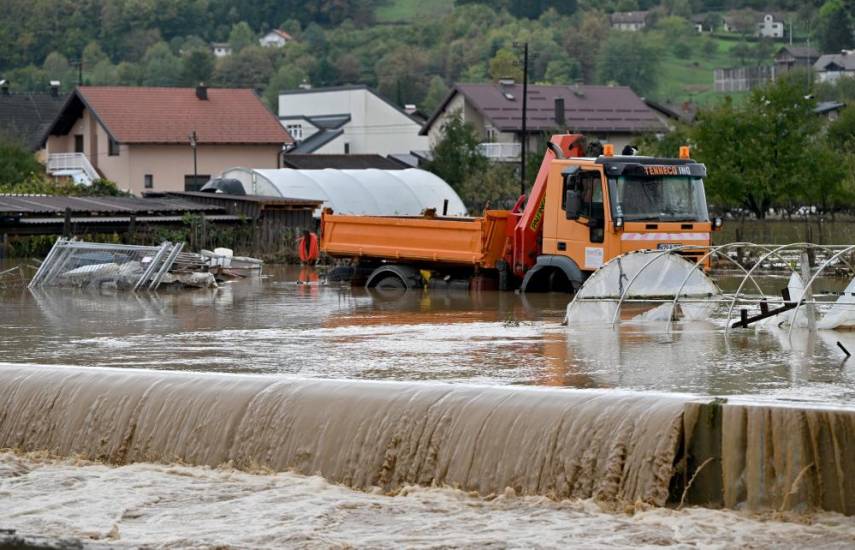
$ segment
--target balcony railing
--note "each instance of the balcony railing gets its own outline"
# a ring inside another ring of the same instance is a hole
[[[84,175],[89,184],[101,178],[97,171],[92,165],[84,153],[54,153],[48,155],[47,169],[50,174],[55,175],[64,175],[73,177],[75,173]]]
[[[501,143],[497,142],[493,143],[480,143],[478,146],[479,151],[490,160],[501,161],[505,161],[518,160],[521,153],[521,143]]]

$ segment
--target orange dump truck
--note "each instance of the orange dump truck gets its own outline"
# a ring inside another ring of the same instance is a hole
[[[686,149],[678,160],[635,156],[614,156],[607,145],[603,156],[584,157],[584,139],[576,134],[553,135],[529,197],[522,196],[513,210],[487,210],[481,217],[459,218],[437,216],[433,210],[420,217],[338,215],[327,209],[321,217],[321,250],[333,258],[350,259],[352,282],[370,287],[404,289],[436,287],[538,291],[575,291],[589,274],[615,256],[638,249],[685,247],[680,253],[690,257],[701,257],[703,250],[691,246],[709,246],[712,230],[720,226],[720,220],[710,221],[702,182],[707,168],[689,159]]]

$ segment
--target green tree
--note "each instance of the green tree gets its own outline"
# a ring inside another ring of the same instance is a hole
[[[279,93],[283,91],[297,89],[300,84],[308,81],[308,74],[298,67],[282,65],[271,78],[264,92],[264,98],[269,107],[276,113],[278,109]]]
[[[168,45],[163,42],[159,42],[148,49],[143,59],[143,85],[150,86],[176,86],[180,80],[181,72],[182,68],[180,59],[174,55]]]
[[[610,24],[607,16],[601,12],[596,10],[583,12],[581,20],[564,34],[564,46],[568,57],[578,60],[581,66],[582,77],[585,83],[593,83],[600,49],[610,33]]]
[[[479,136],[471,123],[464,122],[460,113],[452,113],[441,127],[442,136],[432,148],[432,160],[427,163],[426,168],[444,180],[457,191],[461,192],[467,179],[474,175],[483,173],[488,165],[488,160],[479,150],[478,146],[480,142]]]
[[[822,6],[819,12],[818,25],[818,33],[823,52],[838,52],[852,47],[853,41],[852,16],[849,9],[847,9],[842,0],[828,0]]]
[[[498,209],[507,209],[511,208],[519,195],[519,179],[516,172],[518,166],[505,163],[489,163],[484,170],[468,175],[461,186],[460,195],[469,212],[479,214],[485,209],[489,208]]]
[[[382,56],[375,65],[375,72],[377,76],[377,86],[380,92],[400,105],[407,103],[419,104],[424,97],[428,84],[427,70],[429,62],[427,55],[419,49],[411,46],[404,46],[395,49]]]
[[[837,119],[829,125],[827,132],[827,139],[831,147],[853,153],[855,153],[855,106],[848,106],[842,111]]]
[[[87,70],[94,67],[98,64],[105,60],[109,61],[108,57],[97,42],[91,41],[84,49],[82,53],[83,65]]]
[[[823,143],[819,130],[820,120],[813,112],[814,102],[804,96],[801,78],[782,77],[773,85],[753,91],[748,101],[738,106],[729,101],[717,107],[701,112],[691,135],[696,144],[695,157],[711,168],[707,181],[708,194],[720,206],[745,208],[759,218],[764,218],[769,208],[780,207],[791,211],[808,202],[818,201],[815,186],[828,196],[826,206],[841,188],[842,180],[832,164],[842,164],[835,154],[826,154],[829,148]]]
[[[196,49],[186,52],[182,57],[181,80],[184,85],[190,86],[194,86],[200,83],[206,83],[210,82],[214,71],[214,55],[207,49]]]
[[[228,87],[263,88],[267,85],[273,73],[273,65],[265,49],[257,46],[243,48],[238,54],[222,58],[215,72],[215,79],[217,83]]]
[[[502,79],[512,79],[520,83],[523,79],[522,68],[520,62],[519,55],[513,51],[505,48],[502,48],[496,52],[495,56],[489,62],[489,71],[491,79],[495,81]]]
[[[435,109],[439,107],[440,103],[445,99],[449,91],[448,87],[440,76],[436,75],[431,78],[427,93],[422,103],[421,108],[427,114],[433,113]]]
[[[10,189],[12,185],[21,183],[35,175],[44,174],[44,167],[35,159],[34,154],[11,136],[0,136],[0,192]]]
[[[600,81],[604,83],[614,82],[618,84],[628,86],[641,95],[648,95],[654,93],[656,89],[660,71],[660,53],[657,47],[641,33],[633,32],[619,32],[611,34],[603,47],[598,60],[598,76]]]
[[[228,41],[230,46],[235,54],[247,47],[252,45],[257,44],[255,34],[249,24],[244,21],[241,21],[233,26],[229,34]]]
[[[77,80],[75,74],[70,65],[67,58],[58,52],[51,52],[46,58],[42,67],[47,80],[59,80],[64,84],[69,85],[75,85]]]
[[[563,57],[549,62],[546,69],[545,77],[545,81],[550,84],[572,84],[581,77],[581,65],[575,60]]]

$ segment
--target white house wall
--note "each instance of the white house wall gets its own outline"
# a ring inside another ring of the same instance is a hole
[[[349,152],[355,154],[379,154],[383,155],[428,149],[428,140],[423,136],[419,136],[420,125],[390,105],[365,89],[355,89],[285,94],[279,96],[279,117],[303,115],[307,117],[340,114],[349,114],[351,119],[344,127],[344,143],[349,143]]]

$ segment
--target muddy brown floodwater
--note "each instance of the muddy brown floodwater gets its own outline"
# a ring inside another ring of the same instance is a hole
[[[668,330],[660,323],[621,325],[617,327],[561,327],[568,298],[559,294],[468,293],[434,292],[384,300],[361,289],[297,284],[299,269],[268,267],[263,279],[240,281],[214,291],[144,294],[48,290],[0,291],[0,349],[5,362],[248,373],[273,373],[310,377],[362,379],[425,380],[495,384],[544,385],[583,388],[617,388],[716,395],[747,395],[843,404],[855,397],[855,360],[846,361],[837,341],[855,351],[855,334],[827,332],[814,337],[795,331],[791,339],[784,330],[734,331],[725,339],[719,329],[703,322],[680,324]]]
[[[562,326],[568,296],[437,292],[383,298],[360,289],[296,283],[305,273],[293,268],[267,267],[263,277],[227,284],[220,289],[146,294],[21,289],[0,291],[0,379],[15,387],[0,388],[0,442],[19,450],[0,452],[0,526],[31,536],[72,537],[94,547],[135,546],[193,547],[222,544],[238,547],[325,546],[568,546],[605,547],[702,546],[852,547],[855,543],[855,520],[835,513],[752,513],[698,508],[650,507],[640,502],[665,502],[684,401],[709,396],[726,396],[740,401],[849,409],[855,390],[855,361],[847,361],[837,342],[855,351],[855,335],[844,333],[792,334],[774,329],[733,331],[727,338],[712,322],[625,324],[617,326]],[[580,456],[596,475],[590,479],[626,484],[607,470],[616,463],[637,480],[634,506],[606,505],[597,498],[597,484],[557,491],[563,469]],[[576,431],[581,435],[556,439],[594,450],[611,433],[620,434],[599,460],[583,448],[564,447],[562,456],[543,434]],[[550,457],[550,471],[511,443],[531,438],[530,455]],[[798,493],[802,471],[796,467],[779,485]],[[558,391],[485,389],[480,386],[552,386]],[[423,420],[435,436],[415,437],[406,428]],[[647,446],[668,459],[657,466],[640,454]],[[349,382],[357,379],[424,383],[368,385]],[[317,408],[327,395],[341,396],[323,415]],[[299,438],[276,426],[305,426]],[[557,430],[527,415],[540,410]],[[618,409],[645,411],[622,421]],[[351,458],[337,458],[336,443],[349,449]],[[509,444],[492,450],[485,434]],[[511,480],[525,471],[530,489]],[[40,367],[110,367],[104,371]],[[336,379],[341,382],[320,384],[306,379]],[[590,395],[559,388],[598,390]],[[231,378],[194,372],[241,374]],[[183,371],[181,377],[150,371]],[[407,420],[421,406],[428,412]],[[171,455],[186,465],[169,465]]]

